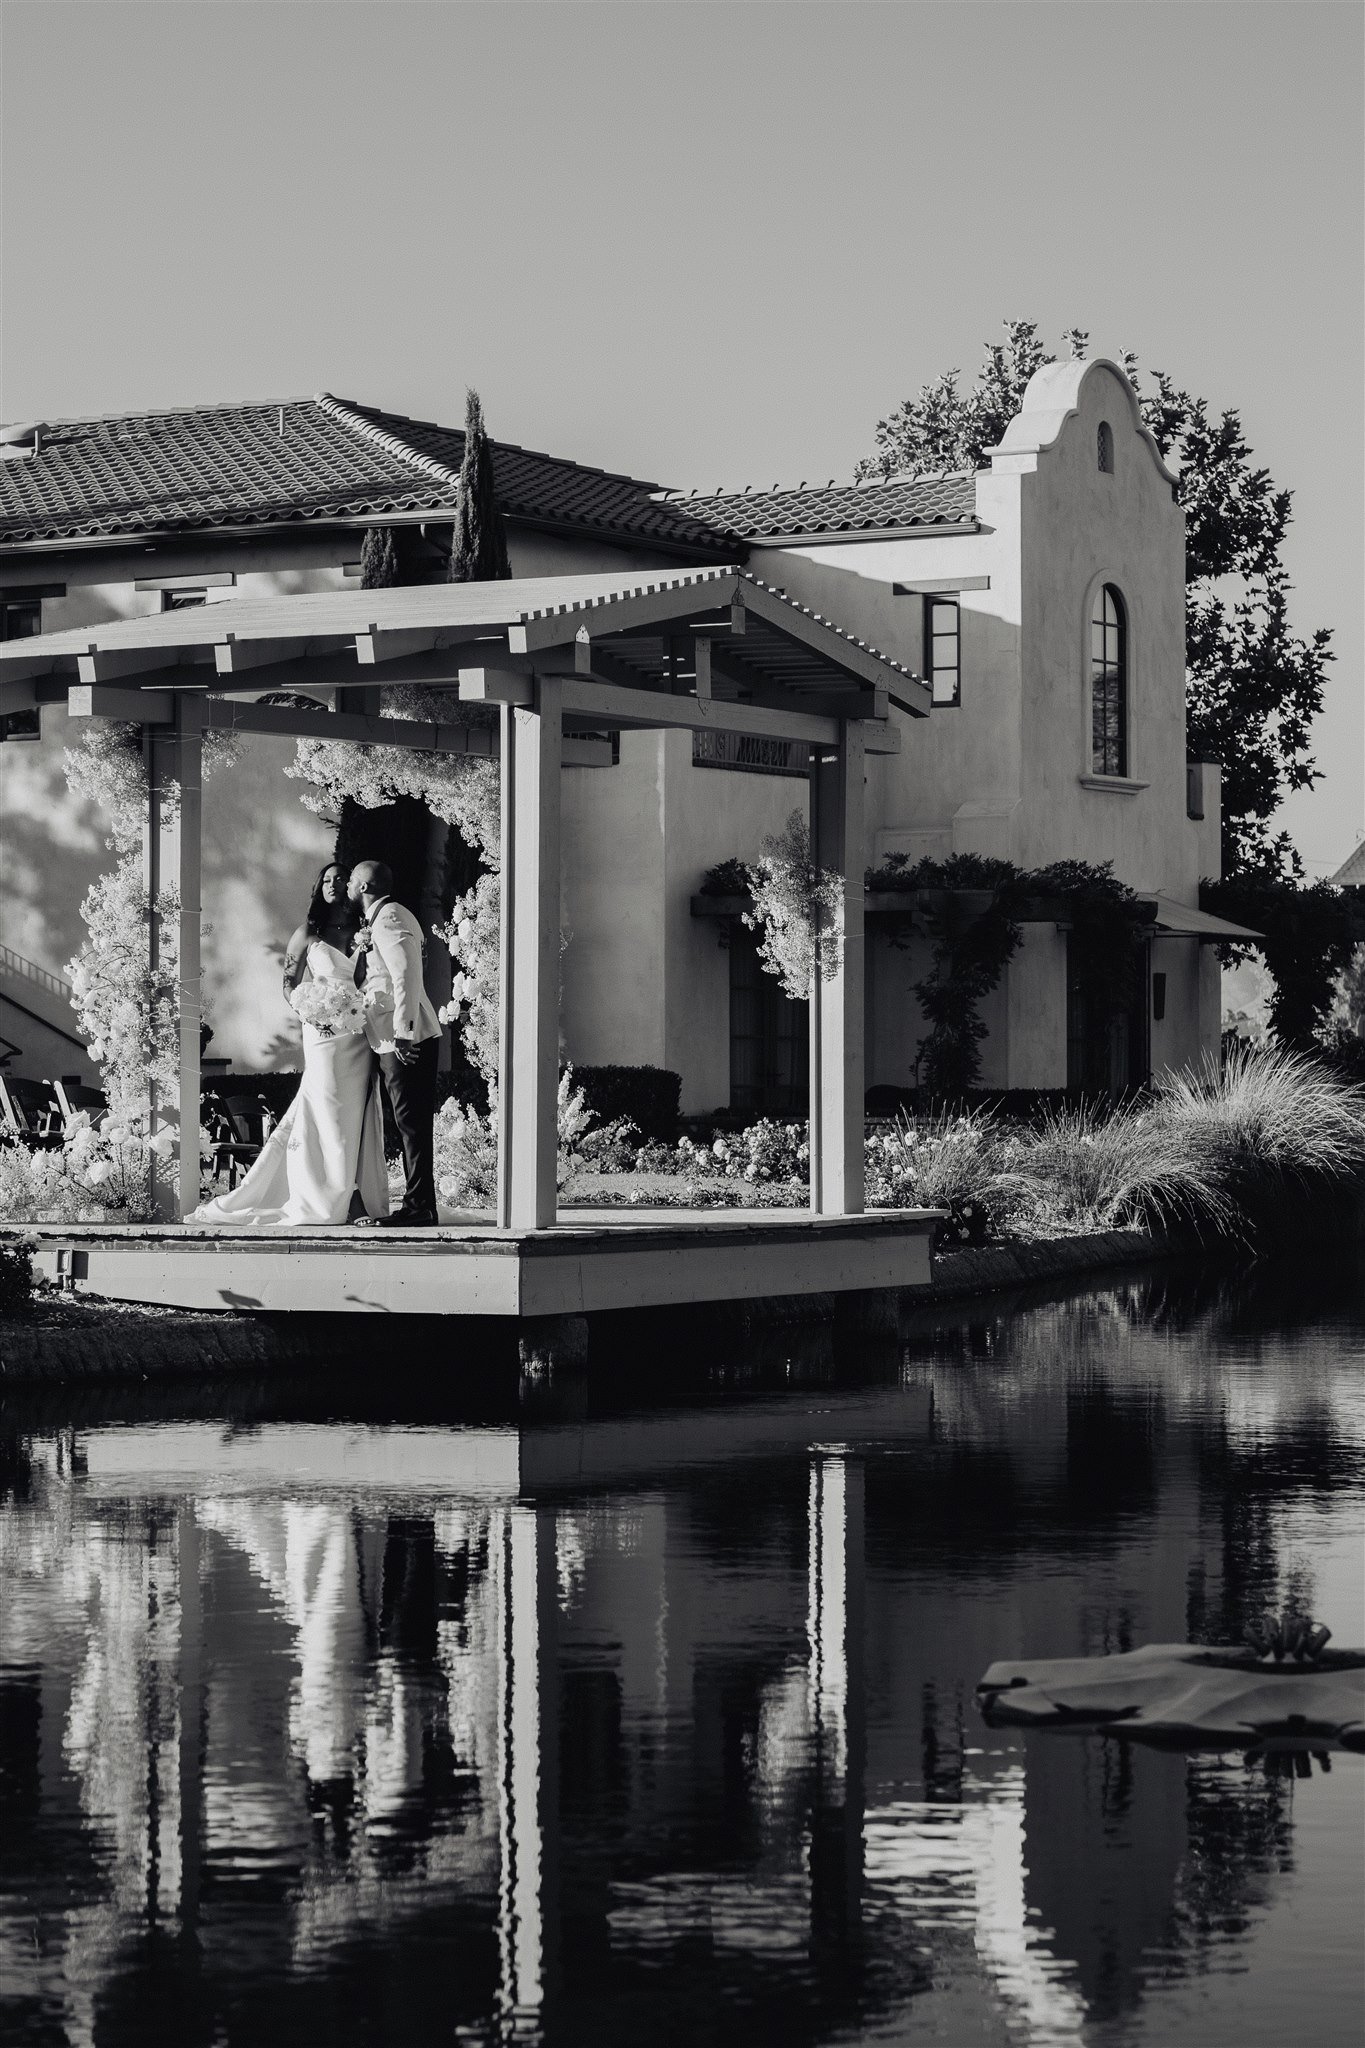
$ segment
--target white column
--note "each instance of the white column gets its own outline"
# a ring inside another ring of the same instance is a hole
[[[819,1446],[811,1460],[808,1514],[808,1710],[815,1751],[816,1774],[809,1851],[811,1921],[815,1952],[845,1953],[856,1941],[861,1919],[863,1852],[865,1719],[864,1598],[864,1467],[841,1445]]]
[[[148,774],[148,811],[144,842],[144,878],[149,903],[149,962],[155,974],[165,942],[159,904],[163,890],[175,889],[179,900],[177,927],[179,1032],[178,1055],[178,1106],[149,1082],[149,1137],[168,1129],[176,1133],[176,1151],[164,1159],[152,1154],[151,1199],[154,1214],[161,1220],[178,1221],[199,1201],[199,1133],[201,989],[202,702],[198,697],[177,693],[173,724],[145,727],[144,747]]]
[[[864,1206],[864,810],[865,745],[861,723],[846,722],[835,750],[814,750],[810,776],[811,846],[816,865],[842,876],[842,938],[837,969],[828,979],[818,971],[810,1000],[810,1200],[814,1214],[860,1214]]]
[[[548,1227],[556,1219],[558,1051],[559,1047],[560,774],[562,751],[561,681],[550,678],[536,681],[534,707],[501,706],[502,860],[501,891],[498,1223],[501,1227],[522,1230]]]
[[[557,1711],[554,1638],[556,1589],[552,1511],[517,1501],[492,1530],[494,1570],[498,1578],[497,1707],[497,1776],[499,1811],[499,1894],[500,2000],[505,2020],[515,2031],[540,2015],[554,1965],[557,1906]]]
[[[201,1078],[202,965],[201,960],[202,902],[202,699],[177,692],[175,727],[175,774],[180,786],[179,824],[175,840],[175,874],[179,897],[179,1144],[177,1164],[177,1220],[183,1220],[199,1203],[201,1173],[199,1147]]]

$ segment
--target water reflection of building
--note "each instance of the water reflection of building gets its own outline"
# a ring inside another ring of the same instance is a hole
[[[1055,1317],[1005,1374],[931,1359],[889,1394],[824,1397],[818,1415],[756,1403],[729,1412],[743,1461],[726,1463],[712,1411],[536,1432],[292,1432],[270,1470],[272,1435],[179,1434],[173,1478],[158,1480],[156,1432],[92,1432],[82,1476],[56,1444],[32,1446],[28,1495],[0,1510],[0,1690],[31,1812],[83,1847],[60,1877],[37,1862],[37,1950],[0,1904],[3,1977],[77,2038],[118,2037],[117,2013],[245,2014],[282,1999],[301,2038],[383,2016],[391,2037],[565,2027],[578,2036],[738,2039],[758,2009],[791,2040],[814,2040],[912,1996],[967,2034],[1075,2039],[1087,2016],[1132,2009],[1151,1950],[1197,1952],[1193,1928],[1253,1906],[1286,1824],[1279,1788],[1108,1745],[986,1736],[971,1705],[973,1682],[991,1659],[1184,1635],[1192,1585],[1207,1605],[1246,1597],[1275,1501],[1253,1531],[1250,1566],[1207,1473],[1262,1454],[1274,1417],[1240,1404],[1197,1419],[1118,1307],[1110,1323]]]

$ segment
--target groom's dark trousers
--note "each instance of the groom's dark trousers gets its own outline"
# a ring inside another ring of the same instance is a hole
[[[417,1046],[417,1058],[405,1066],[394,1053],[381,1053],[379,1063],[401,1145],[406,1183],[401,1210],[433,1218],[436,1210],[433,1151],[433,1128],[440,1039],[434,1036]]]

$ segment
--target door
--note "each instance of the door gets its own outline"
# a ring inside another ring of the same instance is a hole
[[[1132,1000],[1125,1009],[1098,1005],[1078,975],[1075,953],[1075,935],[1067,934],[1067,1089],[1073,1092],[1116,1097],[1147,1086],[1150,1080],[1150,941],[1141,941],[1138,948]]]
[[[809,1076],[809,1004],[790,999],[773,976],[762,970],[755,933],[737,923],[731,927],[729,942],[730,982],[730,1107],[776,1114],[805,1114],[808,1106]]]

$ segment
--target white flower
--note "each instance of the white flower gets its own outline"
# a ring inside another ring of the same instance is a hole
[[[163,1159],[169,1158],[177,1150],[177,1133],[169,1127],[162,1127],[148,1142],[148,1149],[157,1157]]]
[[[86,1171],[85,1177],[88,1184],[96,1188],[105,1185],[114,1175],[116,1170],[113,1162],[106,1158],[95,1160]]]

